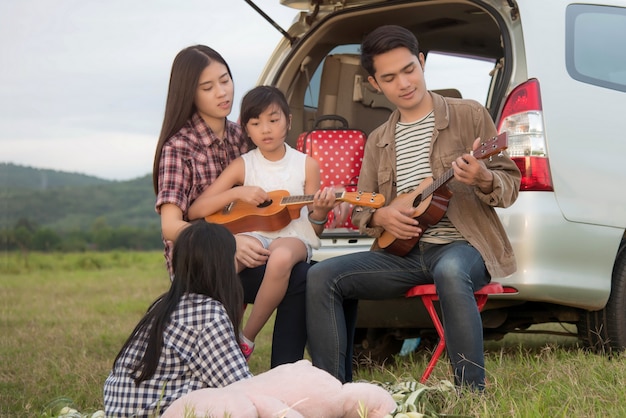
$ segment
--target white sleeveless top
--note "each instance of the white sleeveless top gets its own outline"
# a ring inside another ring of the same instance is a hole
[[[287,190],[291,196],[297,196],[304,195],[306,172],[305,163],[307,155],[296,150],[285,143],[286,152],[284,157],[278,161],[269,161],[262,154],[258,148],[250,151],[242,155],[245,167],[244,186],[258,186],[268,192],[276,190]],[[277,231],[254,231],[271,239],[282,237],[296,237],[316,249],[320,247],[321,243],[308,219],[308,209],[305,205],[301,210],[300,217],[291,221],[285,228]]]

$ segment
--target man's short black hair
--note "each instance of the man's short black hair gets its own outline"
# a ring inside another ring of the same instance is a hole
[[[400,47],[406,47],[414,56],[419,56],[419,46],[417,38],[412,32],[405,28],[397,25],[385,25],[379,27],[368,34],[363,40],[361,46],[361,65],[369,75],[374,76],[375,72],[373,61],[374,57]]]

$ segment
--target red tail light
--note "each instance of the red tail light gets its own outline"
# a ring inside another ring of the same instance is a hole
[[[515,88],[508,97],[505,102],[498,128],[499,133],[507,130],[508,136],[508,152],[519,168],[522,174],[520,191],[552,191],[553,187],[551,178],[546,144],[539,82],[535,79],[531,79]]]

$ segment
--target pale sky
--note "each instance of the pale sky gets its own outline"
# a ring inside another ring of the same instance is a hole
[[[235,104],[230,120],[236,120],[241,95],[254,86],[266,60],[282,35],[243,0],[9,0],[0,2],[0,161],[33,167],[83,173],[111,180],[128,180],[151,173],[154,151],[162,120],[172,60],[182,48],[195,44],[205,44],[219,51],[231,67],[235,84]],[[280,5],[279,0],[255,0],[256,4],[286,30],[297,13],[296,9]]]

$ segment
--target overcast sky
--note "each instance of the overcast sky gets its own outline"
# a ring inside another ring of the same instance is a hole
[[[235,107],[229,119],[236,120],[241,95],[254,86],[266,60],[282,36],[243,0],[8,0],[0,3],[0,162],[88,174],[111,180],[128,180],[151,173],[154,151],[162,120],[171,64],[175,55],[184,47],[200,43],[208,45],[219,51],[230,65],[235,82]],[[298,11],[279,4],[279,0],[255,0],[257,4],[286,30]]]

